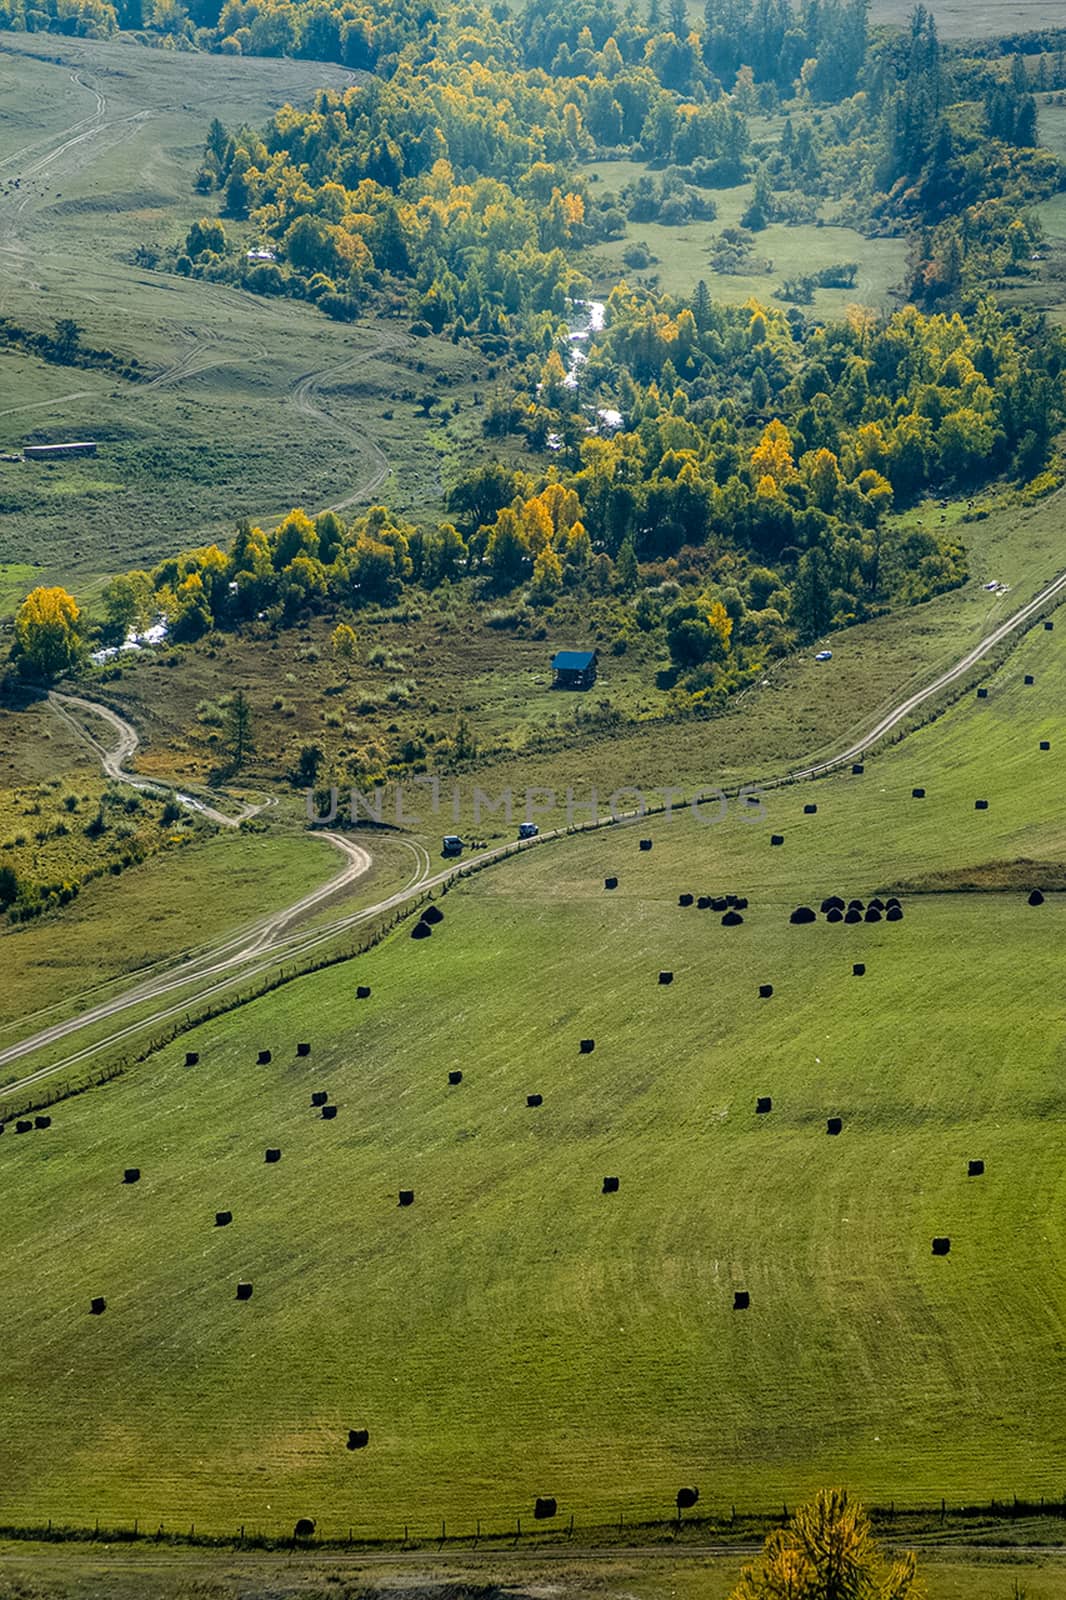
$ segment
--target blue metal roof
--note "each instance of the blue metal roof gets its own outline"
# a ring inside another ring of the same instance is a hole
[[[596,651],[571,651],[561,650],[554,656],[552,664],[554,671],[583,671],[592,666],[595,658]]]

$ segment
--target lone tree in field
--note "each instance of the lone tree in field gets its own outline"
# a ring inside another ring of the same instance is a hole
[[[798,1510],[785,1528],[776,1530],[767,1538],[760,1562],[744,1569],[730,1600],[920,1600],[925,1588],[917,1577],[915,1555],[910,1551],[893,1564],[885,1559],[872,1535],[870,1522],[861,1504],[851,1501],[845,1490],[821,1490],[813,1501]]]
[[[17,612],[15,626],[16,638],[15,651],[22,674],[27,677],[50,680],[72,669],[78,661],[82,642],[78,631],[79,609],[73,597],[61,587],[37,587],[30,593]]]
[[[251,710],[250,704],[243,690],[237,690],[228,708],[228,744],[234,771],[240,770],[246,758],[254,748],[254,741]]]
[[[351,667],[357,655],[358,643],[357,635],[352,627],[345,623],[339,623],[331,635],[331,643],[334,655],[345,664],[345,682],[350,679]]]

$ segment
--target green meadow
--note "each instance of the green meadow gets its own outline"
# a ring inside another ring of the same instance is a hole
[[[0,1415],[8,1519],[280,1529],[311,1514],[324,1534],[398,1535],[404,1524],[503,1525],[548,1493],[583,1524],[667,1514],[679,1483],[701,1482],[708,1515],[788,1503],[825,1481],[844,1481],[881,1504],[1057,1495],[1064,1442],[1061,997],[1062,895],[1030,908],[1027,889],[1061,880],[1066,831],[1062,810],[1064,635],[1037,627],[975,697],[852,773],[771,794],[758,821],[653,821],[541,846],[452,890],[431,939],[413,942],[407,922],[365,958],[302,980],[186,1035],[111,1086],[54,1107],[52,1127],[0,1142],[9,1247],[5,1340],[12,1399]],[[793,907],[900,887],[903,922],[791,926]],[[677,901],[683,892],[748,896],[742,926]],[[327,1122],[310,1102],[323,1089],[339,1111]],[[348,1430],[365,1428],[369,1446],[349,1452]]]

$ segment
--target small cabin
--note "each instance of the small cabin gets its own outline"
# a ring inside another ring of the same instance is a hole
[[[585,690],[591,687],[596,681],[598,660],[598,651],[573,651],[561,650],[556,653],[552,660],[553,688]]]

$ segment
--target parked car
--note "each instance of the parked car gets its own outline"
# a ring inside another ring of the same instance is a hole
[[[833,652],[827,649],[817,653],[814,659],[818,662],[825,662],[832,659]]]
[[[442,846],[442,854],[445,856],[456,856],[462,853],[464,846],[462,839],[458,836],[452,835],[447,835],[443,837]]]
[[[538,826],[530,822],[524,822],[519,825],[518,836],[519,840],[531,839],[537,837],[539,833]]]

